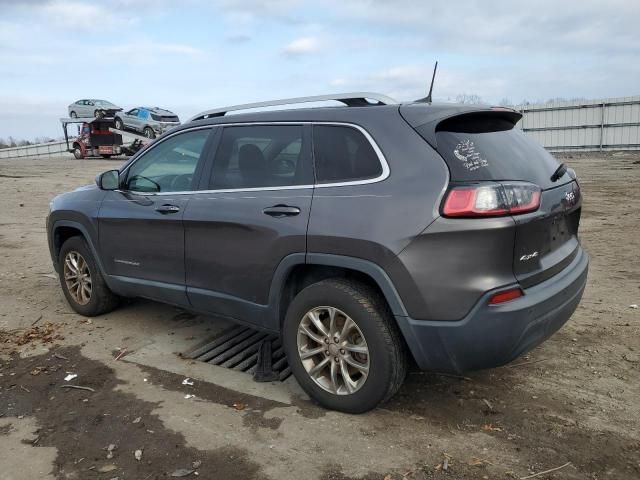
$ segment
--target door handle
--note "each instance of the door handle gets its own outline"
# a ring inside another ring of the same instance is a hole
[[[173,205],[168,204],[164,204],[155,209],[157,210],[156,211],[162,214],[169,214],[176,213],[180,211],[180,207]]]
[[[265,208],[263,211],[264,214],[274,217],[278,218],[297,215],[301,212],[300,208],[293,206],[283,205],[279,204],[274,206]]]

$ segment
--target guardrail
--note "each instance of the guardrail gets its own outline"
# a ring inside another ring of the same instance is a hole
[[[0,149],[0,158],[13,158],[36,157],[46,156],[51,157],[69,156],[71,155],[67,150],[66,141],[58,141],[56,142],[49,142],[40,144]]]
[[[640,150],[640,96],[575,102],[564,102],[521,106],[515,107],[524,115],[518,126],[550,151],[594,151],[617,150]]]

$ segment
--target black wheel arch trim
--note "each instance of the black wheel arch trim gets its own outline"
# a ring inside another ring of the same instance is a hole
[[[63,227],[68,227],[76,229],[81,233],[88,245],[102,275],[109,286],[108,280],[109,276],[107,275],[97,250],[94,244],[93,239],[88,230],[82,223],[76,221],[66,220],[56,220],[53,224],[49,236],[49,246],[52,259],[57,272],[59,268],[58,260],[55,254],[56,250],[55,245],[55,233],[58,228]]]
[[[350,269],[368,275],[375,282],[382,292],[394,316],[409,316],[402,301],[391,279],[380,265],[360,258],[332,254],[314,253],[297,253],[288,255],[279,264],[274,274],[269,295],[269,305],[272,312],[269,321],[274,323],[268,327],[273,330],[279,330],[279,323],[285,312],[280,312],[280,301],[287,278],[294,267],[298,265],[316,265],[337,267]]]

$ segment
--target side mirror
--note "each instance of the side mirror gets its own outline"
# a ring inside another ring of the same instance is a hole
[[[99,188],[103,190],[115,190],[119,188],[119,170],[110,170],[99,174],[96,178],[96,183]]]

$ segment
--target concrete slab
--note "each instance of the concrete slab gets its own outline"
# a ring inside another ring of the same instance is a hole
[[[242,393],[260,397],[290,405],[293,398],[307,399],[307,397],[293,377],[289,377],[286,381],[282,382],[261,383],[255,382],[249,374],[197,361],[180,358],[177,353],[188,351],[205,339],[226,330],[235,325],[228,321],[216,319],[215,323],[209,322],[200,322],[195,319],[181,323],[179,327],[181,335],[167,335],[165,331],[149,337],[147,345],[131,354],[124,357],[125,361],[160,369],[194,379],[200,380]]]

